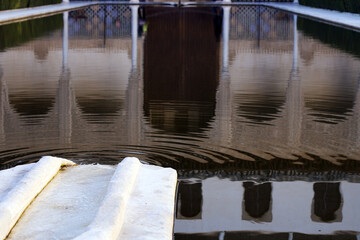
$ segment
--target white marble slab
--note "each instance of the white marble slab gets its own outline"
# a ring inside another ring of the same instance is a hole
[[[177,180],[177,173],[173,169],[143,164],[136,158],[125,158],[118,166],[98,165],[74,165],[68,160],[50,157],[45,157],[35,164],[31,164],[0,171],[0,206],[8,210],[0,212],[0,239],[26,239],[30,240],[45,239],[49,240],[82,239],[111,239],[134,240],[138,239],[163,240],[172,239],[174,216],[175,193]],[[63,164],[71,166],[61,168]],[[13,212],[21,214],[8,214]]]

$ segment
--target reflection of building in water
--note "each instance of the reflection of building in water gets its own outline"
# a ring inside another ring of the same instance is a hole
[[[261,183],[257,183],[250,181],[232,181],[228,178],[222,179],[212,177],[200,181],[201,191],[196,193],[196,198],[200,201],[192,203],[196,206],[200,205],[201,218],[181,217],[176,216],[175,225],[175,233],[207,233],[223,231],[228,232],[249,232],[253,231],[270,233],[293,232],[313,235],[332,234],[336,232],[358,232],[360,228],[360,203],[357,197],[360,193],[360,184],[345,181],[335,182],[277,181]],[[181,195],[191,196],[194,190],[191,185],[186,188],[181,188]],[[181,209],[183,202],[178,198],[177,207]],[[182,179],[186,184],[189,179]],[[299,239],[300,236],[296,236],[292,239]],[[246,212],[246,218],[243,217]]]
[[[145,15],[148,27],[144,48],[144,85],[145,113],[153,127],[172,132],[195,132],[207,127],[214,114],[215,98],[219,75],[219,56],[221,25],[221,8],[146,8]]]
[[[135,155],[142,152],[144,146],[161,148],[166,164],[180,169],[204,167],[223,168],[255,169],[259,167],[275,169],[323,169],[324,162],[329,164],[324,168],[341,168],[346,171],[358,171],[356,161],[340,161],[344,159],[360,159],[360,150],[353,145],[359,144],[359,121],[360,101],[358,84],[360,72],[358,59],[313,39],[305,37],[296,29],[293,17],[274,10],[258,7],[245,7],[197,9],[176,9],[162,8],[159,15],[152,15],[150,10],[145,12],[148,23],[144,38],[139,37],[136,45],[131,39],[131,16],[136,11],[127,6],[117,6],[112,9],[101,7],[97,10],[94,6],[86,10],[86,18],[69,18],[68,61],[68,71],[61,68],[62,48],[61,31],[54,32],[50,35],[7,50],[0,53],[3,72],[1,89],[3,138],[14,148],[20,148],[29,142],[15,140],[25,138],[44,151],[50,138],[54,143],[88,143],[97,150],[120,144],[133,144],[141,147],[128,153]],[[160,143],[150,135],[160,129],[172,134],[182,133],[201,132],[201,139],[186,139],[188,144],[176,145],[176,151],[168,151],[166,143]],[[318,108],[311,107],[309,101],[318,106],[318,96],[335,96],[352,104],[345,107],[338,101],[327,102],[328,97],[320,97],[325,103],[321,105],[321,109],[330,107],[346,110],[341,119],[327,118],[328,122],[320,121]],[[222,32],[223,40],[219,42],[221,23],[228,26],[229,32]],[[310,46],[314,54],[308,57],[306,49]],[[328,71],[329,66],[335,66],[339,62],[341,67]],[[40,46],[44,46],[44,53],[39,60]],[[73,130],[63,135],[63,128]],[[154,156],[150,154],[140,156],[146,159]],[[339,81],[343,75],[346,79],[345,84]],[[168,21],[163,21],[162,16],[170,16]],[[131,51],[137,45],[137,55]],[[299,39],[294,45],[294,35]],[[221,16],[228,19],[221,22]],[[265,159],[274,161],[260,162]]]

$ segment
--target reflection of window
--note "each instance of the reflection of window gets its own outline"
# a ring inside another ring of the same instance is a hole
[[[200,183],[191,183],[183,181],[179,183],[178,190],[177,210],[177,214],[176,218],[179,219],[201,219],[202,201],[202,184]]]
[[[342,199],[340,191],[340,183],[315,183],[313,187],[314,191],[314,197],[312,207],[312,212],[311,216],[313,221],[322,222],[341,222],[342,218],[341,210],[342,206]]]
[[[253,182],[244,182],[243,184],[244,190],[243,208],[242,220],[248,220],[266,222],[272,222],[271,204],[272,206],[271,194],[272,188],[271,183],[267,183],[257,184]]]

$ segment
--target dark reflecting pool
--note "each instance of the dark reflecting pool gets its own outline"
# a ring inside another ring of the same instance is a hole
[[[18,23],[0,26],[0,169],[35,161],[44,155],[61,156],[82,163],[117,164],[124,156],[135,156],[148,163],[178,169],[179,181],[174,230],[177,239],[360,239],[360,121],[360,33],[301,18],[278,10],[255,6],[227,7],[150,7],[115,5],[99,5],[60,15]]]

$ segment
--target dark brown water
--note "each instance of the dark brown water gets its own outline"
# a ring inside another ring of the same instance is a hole
[[[356,233],[360,231],[359,177],[360,167],[360,62],[359,33],[308,20],[275,10],[261,7],[163,8],[107,5],[91,7],[67,14],[7,25],[0,26],[0,168],[7,168],[20,164],[36,161],[43,155],[53,155],[72,159],[79,163],[117,164],[124,156],[134,156],[151,164],[173,167],[179,171],[179,183],[175,227],[175,239],[357,239]]]

